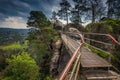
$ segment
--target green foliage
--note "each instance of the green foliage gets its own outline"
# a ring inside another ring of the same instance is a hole
[[[54,10],[52,13],[52,20],[55,22],[57,18],[57,16],[56,18],[57,14]]]
[[[107,2],[106,2],[108,7],[108,11],[107,14],[108,18],[113,18],[120,19],[120,9],[119,11],[120,5],[120,0],[107,0]]]
[[[30,16],[28,20],[28,27],[32,27],[31,31],[30,31],[28,36],[27,39],[29,42],[29,46],[28,51],[30,54],[35,60],[38,65],[39,65],[40,69],[40,75],[39,73],[40,80],[50,80],[49,74],[50,58],[51,60],[53,42],[56,41],[53,39],[58,39],[57,35],[55,34],[55,30],[50,26],[50,22],[42,12],[36,11],[31,11],[30,14]]]
[[[91,23],[86,26],[86,30],[89,32],[93,31],[91,32],[97,32],[97,34],[100,30],[99,29],[103,28],[101,21],[100,23],[96,22],[97,23]]]
[[[49,42],[52,41],[54,42],[58,40],[59,39],[60,39],[57,32],[55,32],[55,30],[51,27],[47,27],[42,30],[42,35],[44,39],[44,41],[42,38],[43,42],[47,43],[51,43]]]
[[[71,7],[70,3],[66,0],[61,0],[61,2],[59,4],[61,8],[58,12],[58,16],[62,19],[67,20],[67,25],[68,23],[68,17],[70,12],[69,12]]]
[[[24,46],[19,43],[15,43],[5,46],[1,46],[3,50],[11,50],[20,49],[24,48],[22,47]]]
[[[72,15],[70,20],[74,23],[77,24],[82,23],[82,20],[81,19],[83,15],[85,7],[85,3],[84,5],[85,2],[81,0],[73,0],[73,1],[75,4],[75,6],[71,12]]]
[[[54,38],[54,32],[55,32],[53,28],[51,27],[44,27],[46,28],[42,29],[42,34],[44,38],[44,41],[48,42],[52,39]]]
[[[36,77],[37,79],[39,69],[38,66],[37,66],[35,61],[31,58],[29,54],[25,52],[23,52],[17,56],[13,55],[11,58],[7,59],[8,66],[7,67],[5,70],[5,74],[2,80],[37,80]]]
[[[28,18],[28,22],[27,23],[28,27],[41,28],[45,27],[51,24],[50,23],[50,22],[46,17],[43,12],[39,11],[32,11],[31,10],[30,15]]]
[[[25,41],[25,42],[21,44],[22,43],[16,42],[18,43],[13,43],[8,45],[0,46],[0,48],[3,52],[5,57],[7,57],[7,58],[11,56],[13,54],[17,55],[18,53],[24,50],[27,50],[28,46],[28,41]]]
[[[7,65],[7,63],[5,61],[6,59],[11,57],[11,55],[17,55],[23,51],[23,50],[27,50],[28,45],[28,41],[27,41],[20,43],[21,42],[13,43],[8,45],[4,45],[0,46],[0,71],[4,69]]]
[[[119,40],[120,30],[120,20],[111,19],[107,19],[104,21],[100,22],[87,25],[87,28],[86,26],[87,31],[92,32],[101,33],[105,33],[110,34],[115,37],[115,38]],[[119,60],[120,58],[119,54],[120,52],[120,46],[118,44],[114,44],[115,48],[116,49],[112,50],[111,54],[112,52],[112,55],[109,55],[112,57],[112,61],[113,65],[119,69],[120,70],[119,66],[120,68],[119,64],[120,64]],[[96,40],[103,41],[104,41],[108,43],[110,42],[110,39],[107,39],[107,37],[103,38],[101,36],[101,39],[99,35],[99,37],[94,36],[96,37],[93,36],[92,38]],[[92,48],[91,50],[96,53],[102,57],[107,58],[105,57],[109,56],[104,53],[98,50],[96,50]],[[96,43],[97,44],[92,44],[93,46],[98,45],[96,46],[100,45]]]
[[[28,34],[27,38],[25,39],[28,40],[29,42],[35,39],[37,39],[37,37],[40,32],[36,30],[33,28],[31,28],[29,33]]]
[[[43,59],[43,57],[47,52],[47,45],[46,45],[40,41],[36,40],[33,40],[31,43],[30,47],[28,48],[30,48],[29,51],[31,55],[32,55],[39,66],[40,66],[43,61],[42,57]]]
[[[49,75],[49,65],[51,56],[51,52],[49,50],[49,45],[47,45],[43,42],[39,40],[33,40],[30,42],[29,51],[30,55],[34,58],[37,64],[39,65],[40,69],[40,76],[39,74],[40,80],[44,79],[47,80],[44,78],[48,76],[46,75]]]
[[[90,49],[95,53],[100,56],[104,58],[107,58],[109,55],[106,53],[96,49],[91,47]]]
[[[120,28],[120,20],[116,20],[112,19],[111,20],[107,20],[103,22],[105,24],[111,26],[113,30],[112,33],[115,34],[119,34]]]
[[[89,32],[90,32],[93,31],[91,32],[102,33],[108,33],[115,34],[119,34],[120,28],[120,20],[116,20],[112,19],[110,20],[106,20],[102,22],[91,23],[86,26],[86,30]]]
[[[98,55],[103,58],[108,58],[109,56],[110,55],[106,53],[97,49],[86,44],[85,47],[90,49],[90,50]]]
[[[3,53],[1,49],[0,51],[0,72],[4,69],[6,65],[5,58],[4,54]]]
[[[52,79],[48,76],[47,75],[46,80],[50,80]]]
[[[55,42],[61,38],[58,36],[54,36],[54,42]]]

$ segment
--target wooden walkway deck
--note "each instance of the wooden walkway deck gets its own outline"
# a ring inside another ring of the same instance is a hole
[[[83,46],[85,45],[83,45],[80,50],[79,52],[81,55],[81,68],[80,72],[82,73],[80,73],[81,79],[79,80],[120,80],[120,78],[119,78],[117,73],[113,71],[111,71],[107,68],[110,67],[111,67],[113,66],[104,59],[99,56],[88,49]],[[80,45],[80,42],[75,40],[70,37],[65,35],[66,34],[62,34],[61,36],[64,44],[70,55],[72,56],[73,54]]]
[[[88,80],[97,80],[95,79],[100,80],[117,80],[118,76],[115,76],[118,74],[111,72],[113,71],[101,71],[97,70],[99,71],[93,70],[92,71],[88,71],[84,72],[83,73],[87,79]]]
[[[97,68],[102,67],[109,67],[113,66],[110,64],[105,60],[97,55],[98,54],[93,53],[89,50],[85,48],[82,48],[82,54],[81,61],[82,67],[88,67],[86,68],[93,67],[91,68],[95,67],[99,67]]]
[[[91,68],[96,67],[109,67],[113,66],[110,64],[105,60],[94,53],[93,53],[89,50],[86,48],[82,47],[81,50],[81,55],[82,53],[81,59],[81,63],[82,67],[87,67],[88,68],[93,67]],[[79,42],[78,42],[63,34],[62,37],[63,40],[65,45],[67,45],[68,48],[70,52],[71,57],[72,56],[72,52],[73,54],[78,47],[79,46]]]

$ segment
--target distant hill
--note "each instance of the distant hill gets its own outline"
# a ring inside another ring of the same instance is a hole
[[[16,34],[16,32],[20,34],[22,36],[27,36],[27,34],[29,31],[29,29],[18,29],[6,28],[0,28],[0,34],[3,33],[7,33],[5,34],[13,32],[14,33],[15,32]]]
[[[19,29],[5,28],[0,28],[0,44],[3,44],[7,42],[10,43],[8,42],[19,41],[23,40],[23,38],[27,36],[29,31],[29,29]]]

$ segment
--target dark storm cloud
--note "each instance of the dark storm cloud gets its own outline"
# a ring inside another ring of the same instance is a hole
[[[19,24],[19,20],[21,23],[21,20],[25,21],[24,24],[26,23],[27,19],[28,15],[29,17],[29,12],[32,10],[42,11],[50,20],[52,14],[51,14],[53,10],[56,11],[60,8],[59,6],[59,2],[62,0],[0,0],[0,27],[5,26],[3,25],[7,26],[5,25],[10,23],[11,25],[12,23],[9,22],[14,22],[14,25],[17,24]],[[23,25],[23,23],[20,24]],[[71,0],[67,0],[69,1]],[[12,27],[13,25],[11,26]]]
[[[0,0],[0,27],[4,27],[15,28],[25,28],[26,26],[27,17],[29,16],[29,12],[32,10],[42,11],[49,19],[51,17],[52,9],[55,9],[53,10],[57,9],[58,5],[60,0]]]
[[[30,7],[29,4],[18,0],[3,0],[3,1],[0,1],[0,13],[5,14],[6,16],[25,16],[25,15],[22,15],[28,13],[30,11],[30,9],[32,9],[31,6]],[[22,13],[24,13],[22,14]]]
[[[59,0],[0,0],[0,14],[3,14],[7,16],[5,17],[10,16],[18,16],[27,17],[30,11],[33,10],[38,10],[41,11],[39,10],[43,11],[48,17],[48,14],[51,14],[51,11],[54,5],[56,8],[58,5]]]

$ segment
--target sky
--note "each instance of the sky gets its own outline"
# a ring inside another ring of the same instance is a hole
[[[47,17],[47,18],[51,18],[52,13],[53,9],[55,11],[59,10],[60,6],[59,8],[59,2],[60,4],[61,0],[0,0],[0,27],[5,28],[16,28],[21,29],[22,27],[22,29],[26,28],[27,17],[29,16],[29,12],[32,10],[42,11]],[[72,3],[72,0],[67,0],[71,3]]]

